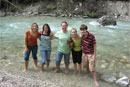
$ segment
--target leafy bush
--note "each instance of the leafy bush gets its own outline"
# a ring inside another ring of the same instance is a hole
[[[99,15],[98,14],[94,12],[90,13],[85,12],[84,15],[85,16],[87,16],[91,18],[97,18]]]

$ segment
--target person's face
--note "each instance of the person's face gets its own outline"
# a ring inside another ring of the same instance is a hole
[[[36,24],[33,24],[32,26],[32,30],[33,32],[37,32],[37,28],[38,29]]]
[[[67,24],[66,23],[62,23],[61,27],[62,25],[62,31],[65,32],[67,31]]]
[[[44,29],[44,31],[48,31],[48,28],[45,24]]]
[[[71,30],[71,34],[74,38],[75,36],[76,38],[77,34],[76,30]]]
[[[87,34],[87,30],[86,29],[82,29],[81,32],[82,35],[86,35]]]

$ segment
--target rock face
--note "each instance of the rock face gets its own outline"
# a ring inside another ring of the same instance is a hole
[[[103,16],[96,21],[100,23],[98,24],[104,25],[102,26],[111,25],[116,25],[117,24],[115,19],[113,17],[107,15]]]

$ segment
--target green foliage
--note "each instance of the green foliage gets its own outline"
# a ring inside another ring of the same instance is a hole
[[[51,12],[52,11],[52,7],[51,6],[47,6],[46,10],[47,12]]]
[[[10,10],[10,12],[16,12],[17,10],[17,8],[15,7],[11,7]]]
[[[86,12],[85,11],[84,16],[87,16],[91,18],[97,18],[99,16],[98,13],[93,12],[91,13]]]

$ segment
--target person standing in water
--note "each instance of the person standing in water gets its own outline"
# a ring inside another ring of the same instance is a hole
[[[40,71],[43,72],[44,68],[44,66],[45,62],[47,66],[47,70],[49,70],[50,59],[51,51],[51,41],[53,37],[53,33],[52,33],[49,25],[48,24],[44,24],[43,26],[43,30],[41,32],[41,39],[40,37],[41,40],[40,45],[40,49],[41,59],[42,57],[41,62],[41,66]]]
[[[33,23],[31,26],[31,29],[26,31],[24,39],[25,48],[24,53],[24,62],[25,60],[24,64],[25,66],[23,72],[26,72],[28,68],[29,60],[30,52],[32,52],[32,56],[34,61],[35,68],[37,69],[38,68],[37,63],[37,51],[38,49],[37,40],[40,36],[40,33],[38,31],[38,27],[37,23]]]
[[[88,73],[88,75],[87,73],[85,77],[87,77],[90,73],[90,71],[93,72],[94,81],[95,83],[95,87],[98,87],[98,83],[96,79],[96,67],[95,69],[96,61],[96,43],[95,36],[87,31],[88,28],[87,25],[83,24],[80,26],[80,28],[82,36],[82,60],[83,68],[85,68]]]
[[[70,55],[70,51],[71,51],[69,46],[68,41],[70,37],[70,32],[67,30],[68,24],[66,21],[64,21],[61,23],[62,29],[62,30],[57,32],[55,35],[56,39],[57,37],[59,41],[58,42],[58,49],[56,53],[56,70],[55,68],[54,72],[58,72],[60,68],[60,64],[63,56],[64,56],[65,70],[66,75],[69,71],[69,65]]]
[[[78,69],[79,67],[78,75],[80,75],[82,66],[81,67],[82,57],[82,53],[81,42],[81,38],[77,33],[77,31],[74,27],[72,30],[71,28],[71,39],[70,37],[71,40],[70,45],[72,48],[72,57],[74,65],[74,73],[76,76],[77,72],[77,62],[78,64]]]

